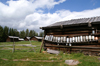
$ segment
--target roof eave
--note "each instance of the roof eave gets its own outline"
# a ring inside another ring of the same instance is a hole
[[[88,25],[88,23],[79,23],[81,24],[76,24],[66,25],[53,26],[44,27],[40,27],[40,29],[44,30],[49,29],[54,29],[52,28],[56,29],[59,28],[57,29],[61,29],[63,27],[61,26],[65,27],[69,27],[78,26]]]

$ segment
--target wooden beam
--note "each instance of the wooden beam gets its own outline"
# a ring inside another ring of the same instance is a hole
[[[43,37],[40,49],[40,54],[43,46],[44,37]]]
[[[79,48],[90,49],[100,49],[100,47],[93,47],[81,46],[44,46],[47,47],[53,47],[64,48]]]

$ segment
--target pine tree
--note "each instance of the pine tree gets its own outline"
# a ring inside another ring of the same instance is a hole
[[[3,35],[3,41],[7,41],[6,40],[9,34],[8,33],[9,29],[6,25],[4,28]]]
[[[14,31],[12,27],[11,32],[11,36],[14,36]]]
[[[0,42],[4,41],[3,40],[3,28],[4,27],[0,26]]]
[[[34,31],[30,30],[29,37],[32,37],[33,36],[33,32]]]
[[[25,31],[23,30],[24,31],[20,31],[20,38],[25,38]]]
[[[10,27],[9,32],[9,36],[11,36],[12,29]]]
[[[14,34],[12,35],[17,36],[19,37],[19,33],[16,28],[15,30],[14,28],[13,33]]]
[[[26,36],[29,36],[29,31],[30,30],[26,29]]]

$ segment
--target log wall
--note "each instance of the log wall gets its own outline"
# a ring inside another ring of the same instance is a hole
[[[100,53],[100,31],[98,30],[100,30],[99,26],[95,25],[91,26],[93,27],[89,27],[86,25],[84,26],[70,27],[66,27],[66,26],[62,28],[56,29],[58,28],[54,29],[47,29],[46,28],[44,37],[46,38],[46,36],[47,36],[51,37],[49,36],[57,37],[65,37],[71,39],[69,38],[77,37],[77,38],[81,36],[84,36],[85,37],[84,41],[82,38],[83,41],[77,42],[79,41],[76,42],[72,40],[73,41],[68,43],[66,38],[66,41],[59,41],[59,42],[55,40],[55,42],[53,37],[50,41],[49,38],[47,41],[45,38],[44,43],[44,48],[58,50],[63,50],[61,51],[69,53],[74,52],[81,52],[88,55],[88,54],[95,55],[99,55]],[[90,36],[95,38],[91,38],[87,40],[86,37],[87,35],[89,37]],[[81,41],[81,38],[80,39]]]

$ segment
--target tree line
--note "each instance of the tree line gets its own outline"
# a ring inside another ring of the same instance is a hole
[[[29,37],[35,36],[39,36],[42,37],[43,36],[43,32],[40,32],[39,34],[33,30],[26,29],[26,30],[19,31],[16,29],[10,28],[6,26],[4,27],[0,26],[0,42],[5,42],[8,36],[16,36],[22,38],[24,38],[28,36]]]

